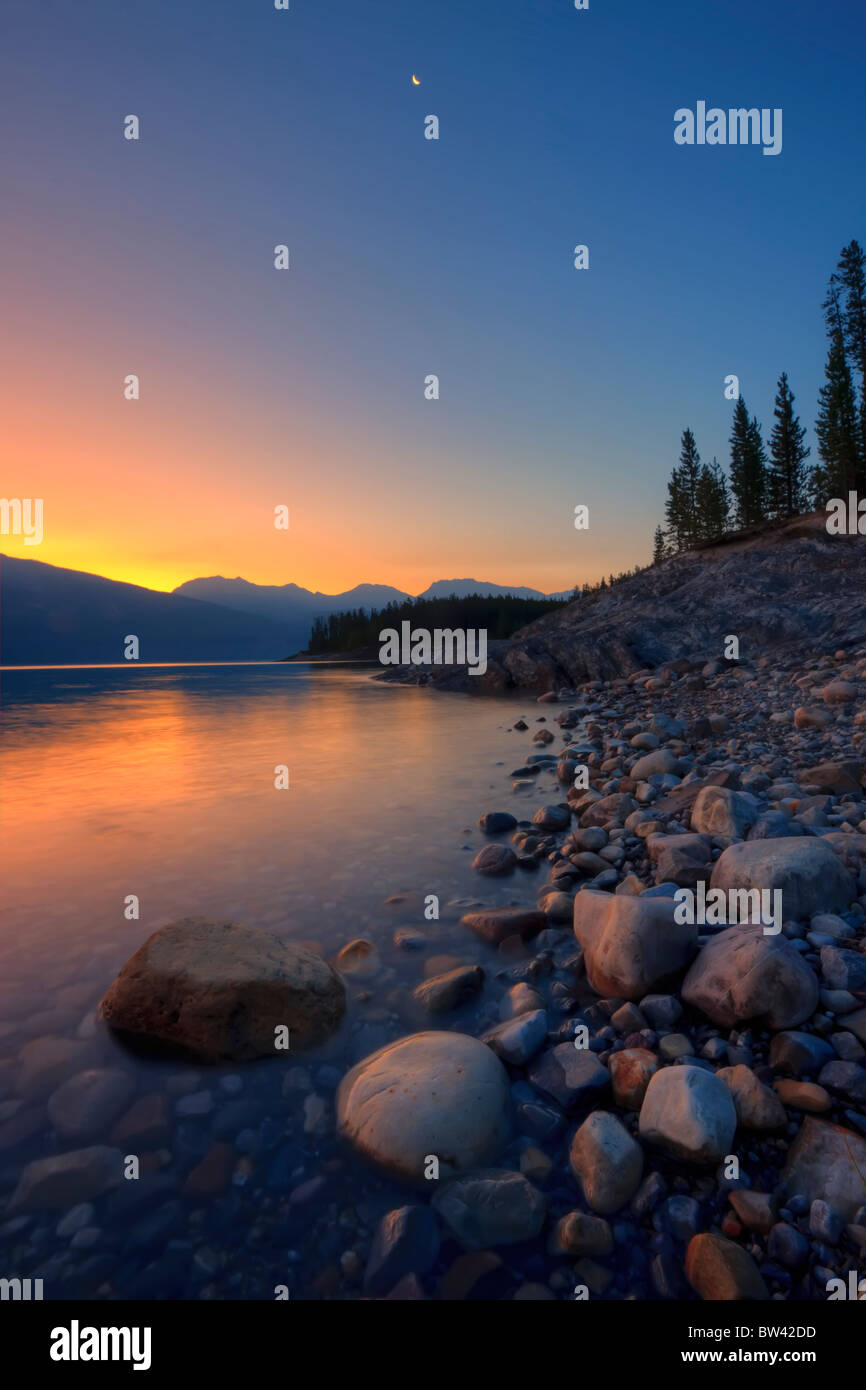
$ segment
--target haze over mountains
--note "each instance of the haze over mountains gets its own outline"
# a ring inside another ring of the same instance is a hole
[[[315,617],[349,609],[377,607],[409,597],[402,591],[387,585],[363,584],[338,595],[315,593],[294,584],[263,586],[218,576],[190,581],[167,593],[38,562],[0,555],[0,665],[105,664],[124,660],[124,641],[130,634],[139,637],[140,661],[194,661],[278,660],[305,647]],[[533,589],[507,587],[469,580],[437,581],[420,597],[508,593],[528,597],[543,597]]]

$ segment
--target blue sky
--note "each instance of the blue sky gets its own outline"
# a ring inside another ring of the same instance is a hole
[[[94,458],[114,439],[94,381],[135,357],[153,384],[148,416],[155,477],[167,451],[189,461],[186,532],[145,525],[128,577],[158,561],[166,577],[218,571],[327,589],[369,579],[411,589],[455,573],[555,589],[646,559],[683,427],[693,428],[702,455],[726,462],[730,414],[723,377],[736,372],[747,403],[769,431],[776,377],[786,369],[810,437],[825,351],[820,307],[827,278],[847,240],[864,237],[865,13],[851,3],[644,3],[595,0],[581,13],[567,0],[355,3],[296,0],[285,14],[262,0],[66,4],[5,1],[2,71],[3,181],[12,209],[9,246],[15,402],[80,355],[93,377],[60,387],[53,424],[88,456],[77,406],[92,407]],[[783,152],[773,159],[756,147],[682,148],[673,143],[674,110],[697,104],[783,108]],[[292,557],[258,549],[250,536],[194,520],[210,486],[230,513],[234,485],[289,490],[299,521]],[[92,538],[93,568],[127,578],[107,536],[118,524],[107,499]],[[125,113],[140,113],[143,139],[133,151],[117,137]],[[289,243],[293,266],[284,283],[271,267],[274,243]],[[590,504],[591,533],[577,538],[570,519],[576,502]],[[441,400],[423,401],[426,373],[440,375]],[[590,246],[590,270],[573,269],[574,244]],[[426,114],[440,117],[440,141],[422,139]],[[14,330],[33,333],[32,351],[18,351]]]

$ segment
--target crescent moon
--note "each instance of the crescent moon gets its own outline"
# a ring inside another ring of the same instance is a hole
[[[420,85],[420,81],[413,73],[411,80],[413,84],[417,86]]]

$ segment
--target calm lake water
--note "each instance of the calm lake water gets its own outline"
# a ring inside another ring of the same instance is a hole
[[[384,1042],[430,1024],[410,997],[434,954],[493,967],[481,997],[431,1026],[477,1029],[498,1016],[497,955],[458,924],[469,903],[533,903],[543,875],[481,881],[470,865],[484,838],[475,823],[486,809],[507,809],[527,818],[541,801],[561,799],[551,773],[542,774],[536,796],[515,797],[509,774],[531,750],[531,733],[510,732],[514,718],[539,716],[532,700],[487,700],[379,684],[357,665],[284,665],[5,670],[0,673],[0,865],[4,904],[0,946],[0,1197],[6,1198],[30,1159],[81,1146],[57,1137],[46,1109],[49,1084],[19,1093],[20,1051],[37,1038],[61,1038],[73,1044],[68,1074],[93,1066],[125,1069],[138,1096],[157,1094],[164,1099],[172,1132],[151,1144],[164,1184],[147,1208],[99,1196],[81,1216],[86,1236],[57,1235],[63,1210],[0,1222],[0,1244],[19,1275],[44,1273],[48,1297],[273,1297],[274,1282],[287,1282],[294,1296],[354,1296],[335,1276],[340,1254],[367,1234],[378,1213],[408,1196],[358,1167],[340,1148],[328,1118],[335,1086],[346,1067]],[[94,1010],[120,967],[154,929],[184,916],[229,918],[318,946],[329,958],[354,937],[368,937],[382,952],[379,974],[351,984],[348,1014],[338,1035],[318,1053],[298,1054],[288,1083],[286,1061],[195,1072],[180,1062],[133,1059],[94,1018]],[[235,1146],[239,1166],[221,1193],[195,1205],[180,1189],[191,1167],[219,1141]],[[399,927],[419,928],[429,938],[426,952],[406,952],[392,943]],[[240,1131],[219,1117],[240,1098],[249,1102]],[[423,897],[434,892],[441,901],[441,920],[424,921]],[[311,1181],[310,1197],[286,1211],[285,1195]],[[132,893],[140,899],[140,920],[126,921],[123,901]],[[290,789],[274,789],[275,766],[289,767]],[[204,1095],[201,1113],[185,1114],[182,1097]]]

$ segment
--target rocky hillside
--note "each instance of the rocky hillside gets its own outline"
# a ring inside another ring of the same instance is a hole
[[[741,660],[813,649],[816,641],[823,647],[842,649],[866,643],[866,537],[828,536],[823,512],[753,531],[742,532],[706,548],[672,558],[600,593],[593,594],[530,624],[506,642],[490,643],[486,675],[469,677],[464,667],[390,668],[383,678],[417,682],[476,693],[513,688],[538,691],[574,686],[593,679],[612,679],[682,661],[700,664],[723,657],[726,636],[738,636]]]

